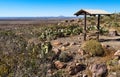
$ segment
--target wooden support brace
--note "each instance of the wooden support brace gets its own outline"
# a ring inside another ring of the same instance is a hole
[[[97,27],[98,31],[97,36],[97,40],[99,41],[100,29],[100,15],[98,15],[98,20]]]
[[[84,19],[84,41],[86,41],[86,16],[87,16],[85,12]]]

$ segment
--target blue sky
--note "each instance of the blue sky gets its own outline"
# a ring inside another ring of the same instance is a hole
[[[120,12],[120,0],[0,0],[0,17],[22,17],[20,16],[25,17],[23,16],[28,17],[33,17],[50,16],[73,16],[74,13],[83,8],[84,9],[102,9],[113,13],[114,12]]]

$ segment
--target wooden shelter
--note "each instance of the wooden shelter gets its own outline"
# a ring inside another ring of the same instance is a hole
[[[85,9],[81,9],[81,10],[75,13],[74,15],[79,16],[80,15],[84,15],[84,42],[86,39],[86,29],[87,23],[86,25],[87,15],[94,16],[96,16],[97,14],[98,18],[97,28],[98,30],[97,38],[99,41],[99,34],[100,30],[99,32],[100,22],[100,16],[103,15],[108,15],[112,14],[108,12],[103,10],[99,10]]]

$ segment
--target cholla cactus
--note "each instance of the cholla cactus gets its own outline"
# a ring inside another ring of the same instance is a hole
[[[52,50],[52,46],[50,42],[44,42],[43,44],[42,42],[41,49],[41,54],[43,58],[44,58],[47,53],[50,53],[48,52]]]

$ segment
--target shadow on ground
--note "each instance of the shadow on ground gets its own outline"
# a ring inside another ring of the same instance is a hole
[[[115,41],[120,41],[120,38],[114,38],[116,39],[113,38],[111,39],[101,39],[98,41],[103,42]]]

